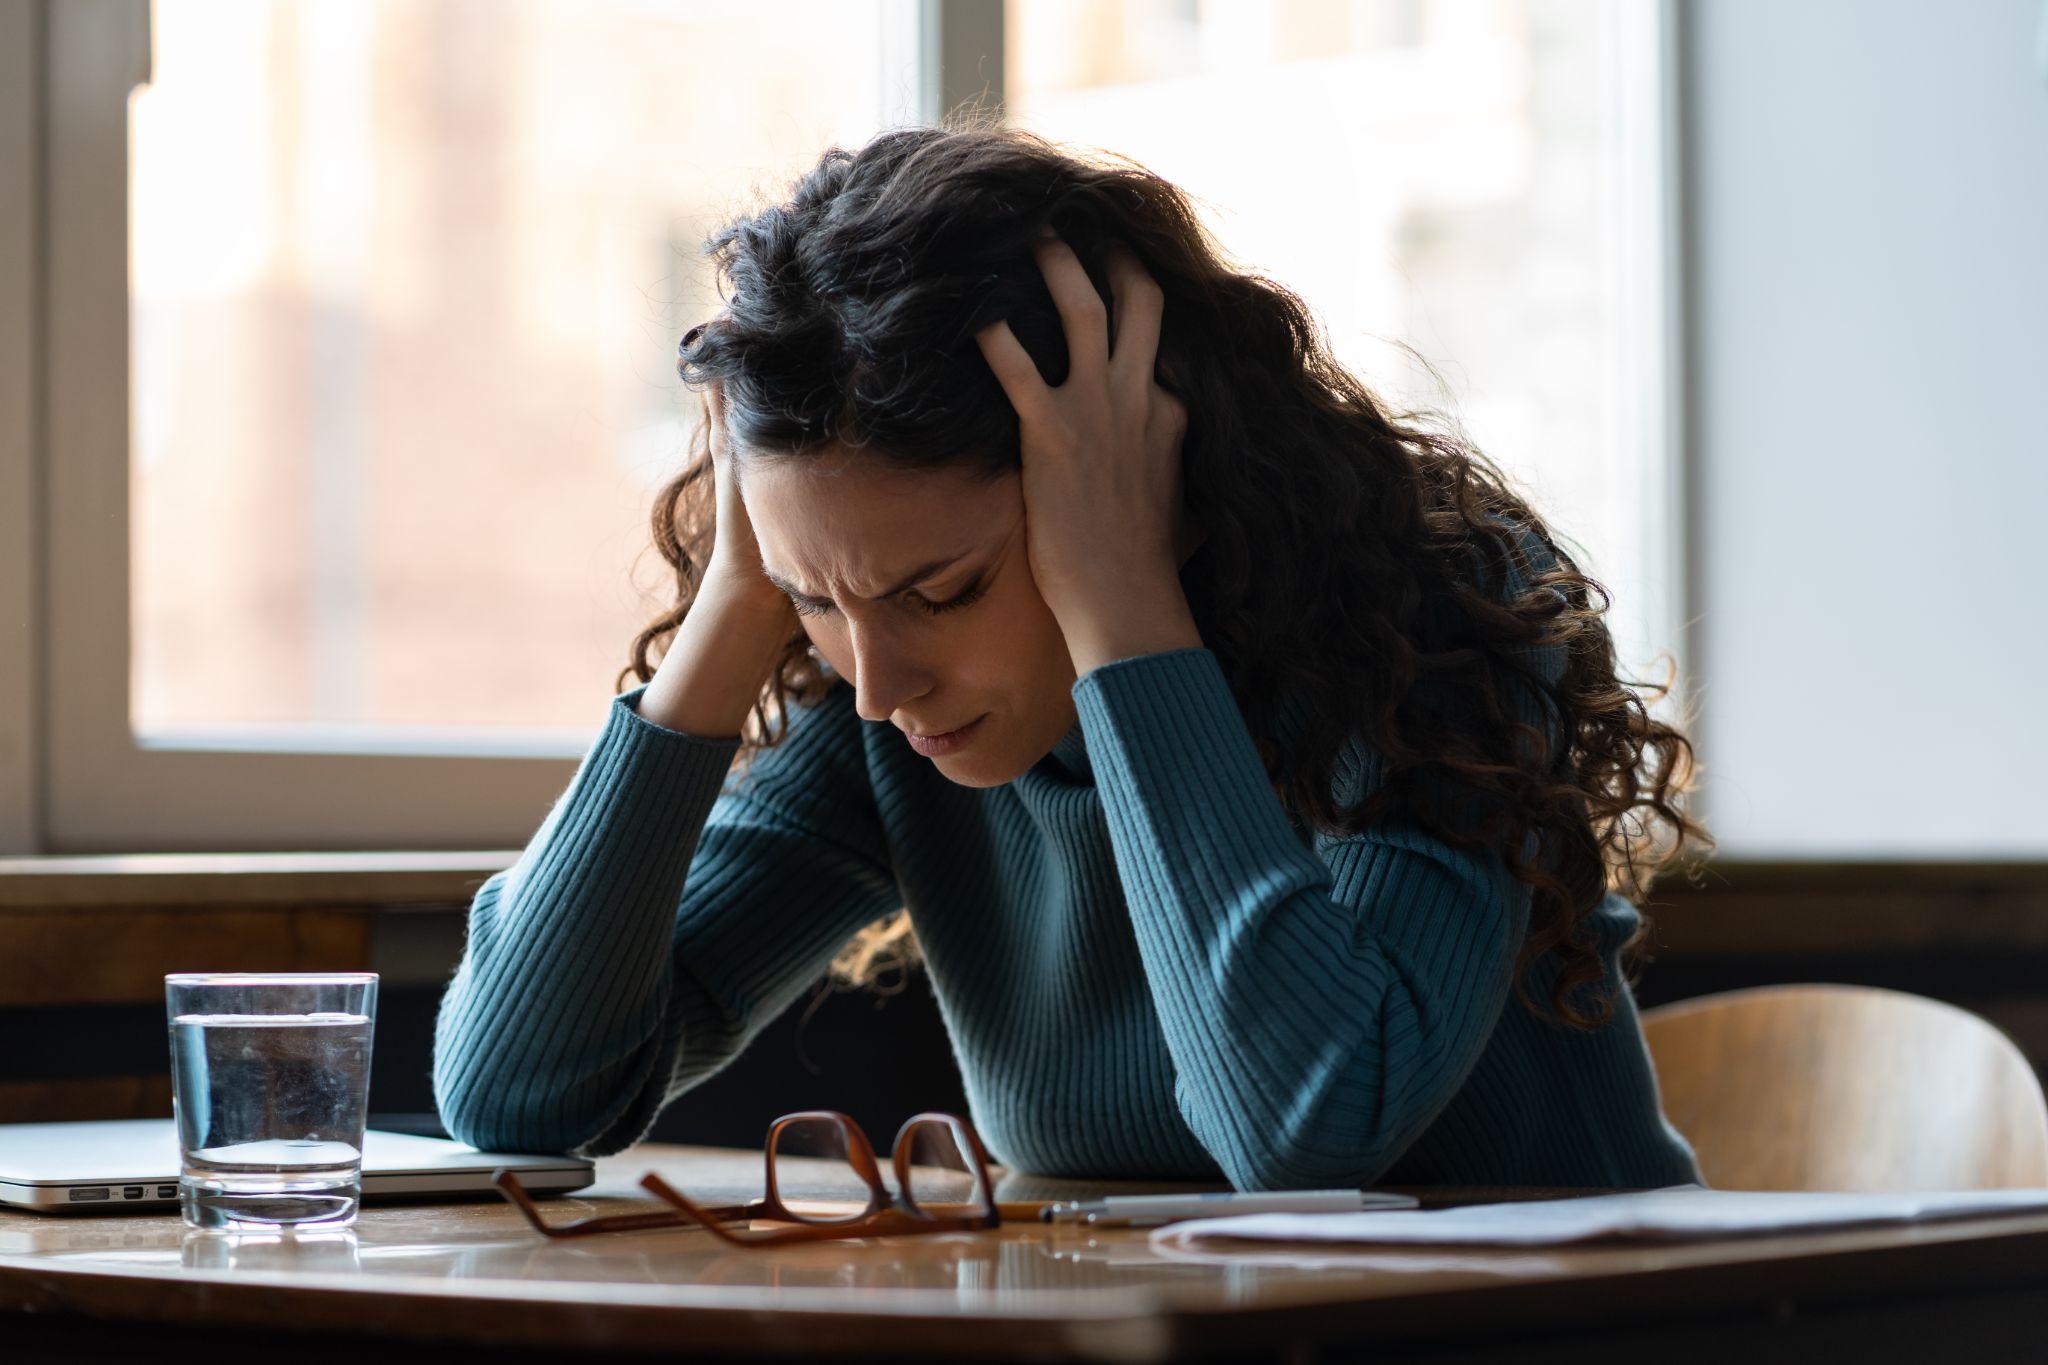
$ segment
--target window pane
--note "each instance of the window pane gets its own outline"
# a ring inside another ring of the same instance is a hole
[[[1629,662],[1674,645],[1660,618],[1664,531],[1644,511],[1664,449],[1637,434],[1658,356],[1634,338],[1642,286],[1625,274],[1656,230],[1629,198],[1645,188],[1621,158],[1644,128],[1622,126],[1645,72],[1620,39],[1628,0],[1013,0],[1006,17],[1007,94],[1016,121],[1059,141],[1124,153],[1197,195],[1209,227],[1240,262],[1294,289],[1327,325],[1336,355],[1394,405],[1447,410],[1481,449],[1525,485],[1552,524],[1589,552],[1580,564],[1616,593],[1614,628]],[[1439,370],[1447,392],[1395,343],[1409,343]]]
[[[684,436],[673,357],[681,332],[717,306],[697,246],[756,185],[775,193],[832,141],[856,144],[890,119],[911,82],[883,0],[742,6],[687,0],[382,0],[360,3],[157,0],[154,80],[132,107],[134,723],[157,737],[250,726],[280,743],[366,727],[459,727],[492,733],[586,731],[598,718],[631,636],[668,594],[645,531],[651,491],[675,466]]]

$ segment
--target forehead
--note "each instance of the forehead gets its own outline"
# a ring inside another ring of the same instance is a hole
[[[1023,509],[1015,474],[992,479],[970,465],[909,470],[857,451],[795,458],[750,456],[741,464],[740,485],[768,571],[819,596],[836,592],[873,596],[922,564],[962,554],[961,569],[999,546]]]

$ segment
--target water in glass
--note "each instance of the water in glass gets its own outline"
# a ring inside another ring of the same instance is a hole
[[[175,1107],[182,1157],[181,1194],[187,1221],[198,1227],[346,1226],[354,1221],[360,1194],[360,1170],[372,1043],[374,999],[307,1002],[304,992],[281,986],[268,1000],[250,998],[251,987],[219,996],[220,1010],[186,992],[186,1012],[178,1012],[175,993],[170,1028]],[[305,1003],[353,1003],[355,1008],[305,1009]],[[261,1012],[266,1003],[302,1006],[287,1012]]]

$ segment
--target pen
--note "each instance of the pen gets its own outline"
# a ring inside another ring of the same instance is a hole
[[[1367,1208],[1411,1208],[1417,1205],[1412,1197],[1345,1190],[1240,1192],[1123,1196],[1112,1196],[1090,1201],[1069,1201],[1045,1205],[1039,1216],[1046,1222],[1087,1224],[1094,1226],[1148,1226],[1201,1217],[1256,1213],[1300,1213],[1361,1211]]]

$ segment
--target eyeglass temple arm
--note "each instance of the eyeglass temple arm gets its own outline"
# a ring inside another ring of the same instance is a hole
[[[695,1204],[654,1172],[647,1172],[639,1182],[640,1186],[681,1213],[685,1213],[706,1222],[746,1222],[765,1215],[768,1204],[767,1199],[758,1199],[744,1204],[711,1206]]]
[[[492,1183],[512,1201],[536,1230],[553,1237],[573,1236],[588,1232],[637,1230],[691,1225],[691,1220],[680,1212],[671,1210],[632,1214],[598,1216],[552,1227],[544,1221],[535,1202],[510,1170],[501,1168],[492,1176]],[[758,1211],[758,1202],[753,1204],[706,1207],[698,1210],[703,1219],[724,1222],[744,1222]]]

